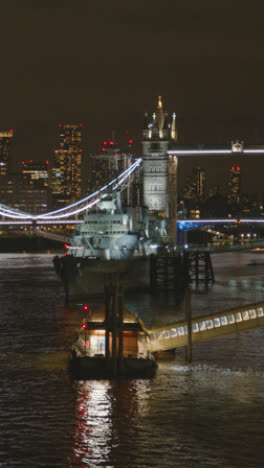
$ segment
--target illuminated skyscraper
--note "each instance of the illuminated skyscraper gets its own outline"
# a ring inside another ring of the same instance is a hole
[[[196,167],[193,171],[194,184],[195,192],[195,197],[199,199],[201,199],[204,197],[205,193],[205,185],[206,175],[205,170],[200,168],[201,167]]]
[[[23,178],[26,184],[32,188],[42,188],[48,186],[48,167],[49,161],[41,162],[31,160],[27,162],[23,161],[22,164],[22,170]]]
[[[230,169],[230,176],[229,187],[228,200],[230,204],[239,204],[240,200],[241,190],[241,179],[240,166],[232,166]]]
[[[59,124],[60,134],[60,139],[59,148],[54,151],[54,163],[52,169],[51,168],[50,181],[51,193],[56,196],[57,200],[60,204],[66,204],[74,201],[80,198],[81,192],[81,178],[82,150],[81,144],[82,142],[82,124],[74,125],[69,124],[65,125]]]
[[[133,157],[133,154],[128,152],[121,152],[114,140],[105,140],[102,144],[100,153],[90,154],[87,160],[87,183],[86,192],[89,194],[100,188],[108,183],[131,165]]]
[[[13,130],[8,130],[10,131],[4,131],[0,132],[0,176],[6,176],[8,173],[8,162],[10,150],[10,146],[12,141],[13,135]]]

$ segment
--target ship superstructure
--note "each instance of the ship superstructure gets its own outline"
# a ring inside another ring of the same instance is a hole
[[[129,207],[122,211],[119,191],[108,191],[102,195],[96,212],[84,216],[84,223],[78,226],[75,230],[70,240],[70,245],[67,246],[67,253],[75,257],[80,257],[97,258],[109,260],[113,259],[116,260],[128,259],[137,256],[148,255],[155,252],[158,247],[157,240],[167,236],[164,220],[160,219],[149,218],[148,213],[148,208],[140,206],[134,207]]]

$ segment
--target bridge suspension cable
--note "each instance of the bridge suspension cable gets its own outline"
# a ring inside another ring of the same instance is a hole
[[[93,193],[78,201],[60,209],[40,215],[34,215],[0,204],[0,216],[23,221],[28,220],[33,222],[36,221],[55,220],[69,217],[80,213],[96,205],[100,201],[103,192],[110,188],[116,189],[120,187],[123,191],[131,181],[130,176],[141,166],[142,159],[138,158],[133,164],[110,182]]]
[[[0,204],[0,215],[3,216],[15,219],[32,219],[33,217],[34,216],[30,214],[14,208],[11,208],[2,204]]]
[[[139,167],[141,163],[142,159],[138,158],[129,168],[122,172],[119,176],[115,178],[110,182],[95,192],[84,198],[66,207],[41,215],[36,216],[35,219],[39,220],[50,219],[59,219],[68,217],[83,212],[97,204],[101,198],[101,194],[108,189],[112,187],[114,189],[119,187],[130,178],[130,177]]]

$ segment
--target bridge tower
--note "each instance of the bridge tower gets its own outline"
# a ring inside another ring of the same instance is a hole
[[[169,146],[177,141],[176,117],[175,112],[170,119],[167,112],[163,110],[163,106],[161,97],[159,97],[157,109],[153,114],[151,119],[146,113],[143,131],[143,191],[144,205],[148,206],[150,212],[158,214],[158,215],[168,219],[168,233],[176,242],[177,195],[177,157],[173,155],[168,155]]]

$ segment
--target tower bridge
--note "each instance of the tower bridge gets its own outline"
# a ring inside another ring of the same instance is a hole
[[[38,226],[50,224],[77,224],[83,222],[77,217],[86,213],[98,203],[108,189],[125,190],[133,181],[133,177],[138,169],[143,171],[143,199],[144,205],[149,207],[150,212],[157,213],[168,220],[168,232],[172,239],[176,242],[177,232],[177,225],[180,230],[186,230],[190,224],[198,227],[202,225],[222,223],[237,223],[237,219],[192,220],[177,220],[177,178],[178,158],[192,156],[232,156],[233,154],[245,156],[252,155],[264,155],[264,145],[247,145],[240,141],[234,141],[228,146],[215,147],[203,145],[195,146],[177,146],[178,137],[176,125],[176,114],[174,113],[169,117],[168,113],[164,110],[161,97],[159,97],[157,109],[150,118],[147,113],[142,134],[143,140],[143,153],[142,158],[136,158],[120,175],[98,190],[76,202],[57,210],[37,215],[30,214],[17,209],[6,206],[0,203],[0,225],[33,225]],[[240,223],[262,223],[264,219],[241,219]]]

